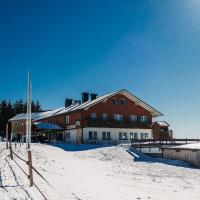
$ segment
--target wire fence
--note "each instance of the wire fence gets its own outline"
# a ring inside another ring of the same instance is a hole
[[[32,155],[30,150],[26,152],[28,152],[28,160],[26,160],[18,155],[13,151],[11,141],[9,144],[10,155],[9,156],[11,159],[19,168],[26,176],[28,178],[30,183],[30,187],[35,186],[35,187],[43,197],[46,200],[48,200],[44,193],[43,193],[38,185],[34,182],[33,177],[33,171],[44,181],[48,184],[48,186],[52,188],[56,193],[58,193],[51,183],[32,165]],[[28,169],[29,173],[25,172],[25,171],[16,160],[14,157],[18,158],[20,160],[28,166]],[[17,144],[15,142],[15,149]]]

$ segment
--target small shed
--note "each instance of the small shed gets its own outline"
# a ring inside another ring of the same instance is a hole
[[[152,129],[153,139],[160,139],[162,140],[171,139],[173,138],[173,134],[172,130],[169,130],[169,126],[170,126],[167,122],[163,121],[157,121],[152,124]]]
[[[193,166],[199,168],[200,168],[200,143],[192,143],[194,144],[189,144],[178,146],[173,147],[163,148],[163,157],[169,159],[181,160],[185,161],[189,163]]]

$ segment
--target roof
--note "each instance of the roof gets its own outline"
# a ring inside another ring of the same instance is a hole
[[[35,122],[34,124],[37,129],[44,130],[63,130],[63,128],[56,124],[53,124],[41,122]]]
[[[166,127],[170,126],[167,122],[163,121],[157,121],[153,123],[152,126],[155,124],[157,124],[161,127]]]
[[[189,143],[191,144],[187,144],[173,147],[168,147],[164,149],[168,149],[183,150],[200,150],[200,143]]]
[[[84,109],[85,110],[86,110],[100,102],[105,101],[113,96],[117,94],[122,94],[133,101],[138,105],[139,105],[150,112],[151,113],[153,117],[163,116],[163,114],[158,111],[154,108],[145,102],[129,92],[127,90],[123,89],[124,90],[121,90],[104,95],[97,98],[93,100],[90,100],[86,102],[81,104],[77,103],[65,108],[65,107],[57,109],[50,111],[38,113],[32,113],[32,117],[33,121],[37,121],[41,119],[47,118],[59,115]],[[9,120],[10,121],[24,119],[26,119],[26,114],[22,113],[24,114],[20,114]]]
[[[32,113],[31,115],[31,119],[33,120],[37,120],[43,118],[45,118],[51,116],[62,109],[64,108],[60,108],[58,109],[57,109],[49,111],[40,112],[36,113]],[[27,118],[27,113],[22,113],[20,114],[19,114],[9,120],[11,123],[11,121],[22,120],[26,120]]]

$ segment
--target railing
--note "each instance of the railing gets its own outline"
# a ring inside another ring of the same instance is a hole
[[[130,120],[117,121],[113,120],[109,120],[95,119],[88,119],[84,121],[86,122],[85,123],[84,125],[88,127],[102,127],[119,128],[141,128],[146,129],[150,128],[151,124],[150,122],[144,123],[140,122],[139,120],[135,122],[131,122]]]
[[[7,143],[6,145],[6,149],[9,149],[9,153],[8,157],[14,162],[29,180],[30,184],[30,187],[35,186],[35,187],[39,192],[45,200],[48,200],[44,193],[42,191],[36,183],[34,182],[33,177],[33,172],[35,172],[42,180],[46,182],[51,189],[53,189],[54,192],[58,193],[54,187],[53,187],[51,183],[49,183],[46,179],[32,164],[32,154],[30,150],[27,151],[28,155],[28,160],[25,159],[20,156],[15,152],[13,151],[12,144],[13,143],[9,142],[9,147]],[[26,170],[17,162],[16,158],[26,165],[27,165],[28,169]],[[14,144],[15,148],[17,148],[17,143]],[[23,144],[24,143],[20,143],[20,148]],[[27,170],[28,172],[28,173],[26,172]],[[59,194],[58,194],[59,196],[61,195]]]
[[[151,146],[152,147],[158,147],[172,145],[181,145],[186,144],[190,142],[200,142],[200,139],[187,139],[189,138],[181,139],[177,139],[173,138],[175,139],[138,139],[140,140],[136,139],[132,139],[131,142],[131,146],[136,147],[143,147],[143,148]]]

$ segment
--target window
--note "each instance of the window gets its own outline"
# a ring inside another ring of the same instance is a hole
[[[109,132],[102,132],[102,140],[111,140],[111,133]]]
[[[137,115],[130,115],[130,121],[132,122],[136,122],[137,120]]]
[[[108,114],[103,114],[103,120],[106,121],[108,120]]]
[[[97,138],[97,132],[95,130],[94,132],[90,131],[89,132],[89,140],[96,140]]]
[[[141,133],[141,139],[146,139],[144,137],[144,133]]]
[[[134,133],[130,133],[130,140],[134,139],[133,134]]]
[[[91,113],[91,119],[95,120],[97,118],[96,113]]]
[[[89,139],[93,139],[93,135],[92,131],[89,131]]]
[[[125,132],[120,132],[119,135],[119,140],[127,140],[127,133]]]
[[[126,99],[125,98],[121,98],[121,105],[126,105]]]
[[[66,124],[69,124],[69,116],[66,116]]]
[[[112,102],[115,106],[117,103],[117,98],[113,98],[112,101]]]
[[[137,133],[135,131],[134,135],[134,139],[138,139]]]
[[[147,124],[148,120],[147,116],[141,116],[140,119],[141,123],[143,123]]]
[[[123,115],[118,114],[114,114],[114,120],[117,121],[123,121]]]
[[[148,139],[148,133],[145,133],[145,139]]]
[[[65,135],[65,140],[69,140],[70,138],[70,132],[66,132]]]

